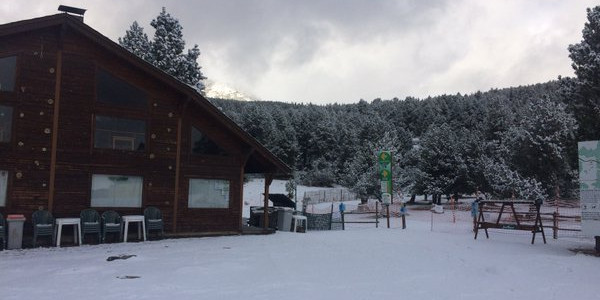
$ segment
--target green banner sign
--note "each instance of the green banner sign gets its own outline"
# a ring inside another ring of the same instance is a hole
[[[378,156],[378,161],[381,163],[391,163],[391,155],[389,151],[381,151]]]
[[[390,151],[379,151],[378,156],[379,172],[381,184],[381,193],[384,194],[384,193],[391,194],[392,190],[392,156]]]

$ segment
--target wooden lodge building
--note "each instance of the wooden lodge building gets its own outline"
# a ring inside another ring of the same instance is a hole
[[[61,13],[54,15],[0,25],[0,210],[1,214],[23,214],[28,218],[24,228],[28,228],[32,212],[41,208],[51,211],[55,217],[78,217],[81,210],[92,207],[100,212],[114,210],[121,214],[141,214],[146,206],[156,206],[162,211],[166,232],[173,234],[233,234],[242,232],[243,184],[244,175],[252,173],[264,174],[266,195],[272,178],[289,176],[292,170],[195,90],[139,58],[84,23],[82,17]]]

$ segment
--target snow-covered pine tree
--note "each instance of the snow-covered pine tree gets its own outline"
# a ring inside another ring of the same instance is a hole
[[[425,188],[424,192],[431,194],[437,197],[437,201],[441,201],[441,195],[448,195],[457,191],[456,186],[461,174],[467,168],[466,163],[463,157],[464,152],[459,133],[453,128],[446,123],[439,125],[431,125],[421,138],[420,159],[419,157],[418,167],[422,173],[423,177],[419,178]]]
[[[401,129],[398,133],[395,129],[391,129],[384,132],[382,136],[379,140],[367,142],[360,144],[356,150],[354,157],[345,164],[340,176],[344,185],[348,186],[364,203],[370,197],[379,198],[380,194],[380,187],[379,172],[377,162],[377,154],[383,150],[391,151],[393,159],[392,166],[393,189],[397,192],[401,187],[401,176],[403,176],[403,170],[399,164],[407,149],[406,142],[410,138],[406,138],[407,133]]]
[[[541,184],[547,194],[551,194],[560,183],[564,184],[572,181],[567,177],[571,177],[568,155],[568,147],[573,147],[577,126],[575,118],[567,111],[565,105],[545,98],[532,100],[526,104],[519,113],[519,122],[513,126],[504,134],[503,143],[509,154],[508,161],[513,170],[518,172],[522,177],[534,179]],[[561,186],[561,189],[567,189],[572,187]]]
[[[584,26],[582,33],[583,39],[580,43],[569,45],[568,49],[570,53],[569,56],[572,60],[572,66],[576,74],[575,87],[575,91],[569,95],[568,103],[570,103],[574,109],[580,125],[580,139],[597,139],[600,132],[600,98],[600,6],[587,9],[587,17],[588,21]]]
[[[514,170],[503,161],[486,158],[483,163],[484,169],[484,175],[490,184],[491,191],[494,196],[501,198],[512,198],[539,201],[546,200],[547,196],[540,182],[533,178],[524,177]]]
[[[379,186],[378,177],[378,172],[376,162],[376,153],[371,147],[371,145],[361,144],[355,148],[356,152],[354,157],[345,164],[343,173],[341,171],[341,183],[355,193],[362,203],[366,203],[369,198],[375,196],[375,193]]]
[[[298,142],[295,131],[291,124],[290,117],[280,107],[274,107],[268,112],[272,117],[273,123],[272,132],[268,134],[269,138],[265,142],[265,146],[272,151],[275,155],[281,159],[287,164],[293,168],[295,167],[298,156]]]
[[[119,43],[131,52],[144,59],[168,74],[187,84],[196,88],[199,92],[203,92],[204,88],[203,80],[206,79],[201,72],[201,68],[197,61],[200,51],[197,45],[190,49],[184,54],[185,44],[182,32],[182,27],[177,19],[171,16],[164,7],[159,15],[151,21],[151,25],[155,30],[153,41],[149,41],[146,35],[135,20],[132,25],[123,38],[119,38]]]
[[[142,27],[135,20],[130,27],[126,32],[124,37],[118,37],[119,44],[137,56],[151,63],[153,62],[152,54],[151,49],[152,47],[147,35],[144,32]]]

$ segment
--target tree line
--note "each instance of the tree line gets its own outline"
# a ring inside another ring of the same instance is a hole
[[[543,84],[481,92],[469,95],[445,95],[423,99],[414,98],[366,101],[362,100],[355,104],[335,104],[323,105],[210,99],[227,115],[295,170],[297,180],[303,184],[328,186],[339,183],[350,188],[363,199],[379,196],[379,185],[376,158],[377,150],[391,150],[393,154],[394,190],[409,194],[429,194],[439,201],[443,195],[458,193],[472,193],[479,190],[501,197],[519,197],[531,199],[543,199],[557,193],[569,197],[576,188],[576,143],[577,121],[562,100],[560,84],[554,81]]]
[[[598,140],[600,131],[600,68],[600,6],[588,10],[582,42],[567,46],[576,77],[527,86],[498,89],[466,95],[444,95],[422,99],[413,98],[361,101],[354,104],[336,104],[322,105],[260,101],[241,101],[222,99],[210,99],[217,107],[295,170],[295,180],[304,184],[326,186],[341,184],[350,188],[362,199],[380,196],[376,155],[379,150],[390,150],[393,154],[394,190],[412,195],[421,194],[433,195],[433,200],[439,202],[444,195],[470,193],[479,190],[495,197],[543,200],[556,197],[571,198],[578,192],[577,169],[577,140]],[[135,22],[119,42],[126,48],[186,83],[202,88],[202,74],[196,60],[200,53],[196,45],[185,54],[180,24],[163,10],[151,24],[156,30],[154,41],[150,42],[140,26]]]

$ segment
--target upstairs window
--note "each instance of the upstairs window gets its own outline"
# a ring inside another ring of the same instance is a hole
[[[15,83],[16,65],[16,56],[10,56],[6,57],[0,58],[0,91],[4,91],[13,92]]]
[[[191,150],[193,154],[198,154],[219,155],[225,155],[227,154],[224,150],[211,140],[205,135],[196,128],[192,126],[191,139],[191,145],[192,149]]]
[[[104,116],[96,116],[95,121],[95,128],[94,147],[119,150],[142,151],[145,149],[145,142],[146,126],[145,121],[110,117]]]
[[[124,106],[134,108],[147,108],[147,97],[146,93],[125,81],[112,75],[104,70],[98,69],[96,76],[96,85],[97,101],[111,105]]]
[[[13,107],[4,106],[0,105],[0,143],[6,143],[10,142],[11,138],[12,120]]]

